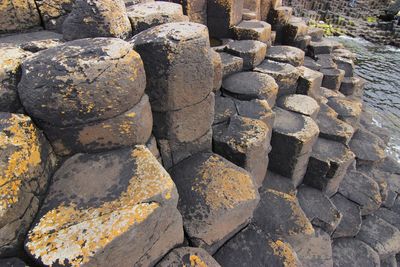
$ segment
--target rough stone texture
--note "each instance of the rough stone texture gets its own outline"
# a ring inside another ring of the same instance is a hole
[[[306,55],[304,62],[304,66],[315,71],[320,71],[322,67],[322,65],[312,58],[307,56]]]
[[[223,123],[228,123],[230,118],[238,113],[237,112],[237,111],[234,99],[229,97],[224,97],[219,94],[216,94],[215,99],[215,107],[214,120],[213,125],[215,125]]]
[[[340,186],[339,191],[342,195],[354,202],[360,205],[362,215],[370,214],[377,210],[380,206],[382,202],[379,185],[371,178],[358,171],[349,171],[345,176]]]
[[[301,266],[296,254],[290,245],[281,239],[273,238],[267,235],[260,229],[254,225],[250,225],[227,242],[214,256],[217,261],[223,266],[291,266],[296,267]]]
[[[166,23],[188,21],[187,17],[183,15],[182,7],[180,4],[158,1],[156,2],[148,3],[144,3],[136,5],[133,5],[127,8],[127,15],[129,19],[132,26],[132,31],[133,35],[135,35],[142,31],[143,31],[152,27]]]
[[[361,214],[361,210],[359,206],[354,202],[346,198],[342,195],[338,193],[334,195],[331,199],[332,202],[336,207],[342,215],[342,218],[340,222],[332,236],[333,238],[348,237],[352,237],[356,236],[361,226],[362,221]]]
[[[177,248],[168,253],[163,259],[163,260],[156,265],[156,267],[161,267],[182,266],[205,267],[221,267],[215,259],[209,254],[204,250],[200,248],[188,247],[180,247],[182,248]]]
[[[207,2],[207,25],[210,32],[210,36],[222,38],[226,38],[231,36],[231,27],[238,24],[242,19],[242,13],[244,2],[244,0],[213,0]]]
[[[339,224],[342,218],[342,214],[340,212],[331,201],[331,200],[324,195],[320,190],[312,188],[306,186],[302,186],[298,188],[297,197],[300,205],[303,210],[310,221],[313,225],[320,228],[330,236],[335,230]]]
[[[354,129],[358,129],[359,125],[359,122],[362,110],[362,103],[345,98],[341,97],[332,97],[328,99],[328,103],[326,103],[338,113],[338,118],[347,123],[351,125]]]
[[[337,91],[340,89],[342,81],[343,81],[345,73],[345,71],[338,69],[322,69],[321,72],[323,73],[324,77],[323,76],[322,86],[329,89]]]
[[[278,86],[273,78],[267,74],[255,72],[240,72],[232,75],[223,80],[222,87],[224,93],[240,100],[249,101],[255,99],[266,100],[272,108],[275,104],[276,98],[278,91]]]
[[[325,69],[337,69],[337,65],[334,61],[332,55],[328,54],[321,54],[323,55],[318,55],[318,57],[316,59],[316,64],[320,65],[321,67],[320,71],[324,70]],[[334,72],[335,74],[335,71]]]
[[[62,34],[62,27],[63,23],[70,12],[72,11],[75,0],[35,0],[36,4],[41,16],[42,22],[44,25],[45,29],[50,30],[54,30]]]
[[[293,66],[289,64],[271,61],[272,60],[264,60],[261,64],[254,69],[254,71],[264,73],[269,75],[274,78],[279,87],[278,95],[295,94],[297,87],[297,83],[300,73],[298,69]]]
[[[312,152],[304,179],[304,183],[308,185],[321,190],[328,196],[334,195],[337,191],[349,166],[354,160],[354,153],[344,145],[340,143],[322,138],[318,138]]]
[[[271,46],[273,47],[269,48],[265,58],[275,61],[284,63],[288,63],[296,67],[302,66],[304,63],[304,59],[305,55],[304,51],[301,50],[295,47],[289,46]]]
[[[252,215],[253,211],[259,202],[259,196],[251,176],[248,172],[240,168],[219,156],[211,153],[200,153],[183,161],[172,168],[171,174],[177,186],[179,194],[179,199],[178,208],[182,214],[184,227],[187,234],[191,242],[196,246],[203,248],[212,254],[227,240],[243,227],[247,224]],[[240,187],[236,186],[240,183]]]
[[[2,0],[0,8],[0,33],[18,31],[40,26],[41,22],[39,13],[36,7],[34,0]]]
[[[293,11],[291,7],[283,6],[279,6],[281,7],[276,7],[271,9],[268,15],[268,17],[267,21],[273,26],[272,30],[280,30],[282,26],[286,24],[288,22],[292,15]]]
[[[35,127],[30,118],[24,115],[20,115],[0,112],[0,141],[1,145],[0,162],[0,179],[1,185],[0,196],[0,255],[5,256],[13,254],[20,250],[25,236],[35,216],[47,187],[49,179],[56,165],[56,159],[49,144],[42,133]]]
[[[318,126],[316,124],[311,118],[281,109],[282,108],[274,108],[276,115],[271,142],[272,150],[270,154],[270,160],[269,169],[283,176],[290,178],[296,186],[300,185],[307,168],[309,158],[313,146],[317,139],[319,132]]]
[[[323,74],[319,72],[303,66],[302,66],[297,69],[300,71],[300,76],[298,82],[296,93],[298,94],[302,94],[307,95],[314,97],[316,93],[321,86],[322,84]]]
[[[146,79],[142,62],[139,55],[131,49],[130,44],[121,40],[113,38],[97,38],[72,41],[60,46],[46,50],[30,58],[23,63],[21,81],[18,86],[18,91],[24,108],[31,116],[56,126],[68,126],[98,121],[111,118],[128,110],[140,101],[144,91]]]
[[[295,112],[300,114],[303,115],[308,116],[315,120],[318,114],[320,107],[318,103],[312,98],[308,96],[297,94],[291,94],[293,95],[288,95],[280,97],[277,101],[277,106],[278,106],[289,111]]]
[[[223,72],[223,76],[224,78],[234,73],[240,72],[243,68],[243,60],[241,57],[237,57],[224,52],[222,52],[218,54],[220,54],[221,58]]]
[[[51,31],[40,30],[42,31],[36,31],[23,33],[9,34],[0,37],[0,47],[7,46],[21,46],[24,44],[32,42],[44,42],[50,40],[61,41],[62,37],[62,35]]]
[[[235,106],[236,106],[237,114],[243,117],[260,120],[264,122],[268,127],[268,135],[270,135],[274,122],[275,118],[275,114],[270,107],[267,101],[266,100],[262,100],[256,99],[257,100],[246,101],[234,100]]]
[[[251,40],[243,40],[239,41],[235,41],[227,44],[226,48],[226,52],[227,52],[235,56],[241,57],[243,60],[243,67],[246,71],[252,69],[260,64],[264,60],[267,50],[267,45],[259,41]]]
[[[98,37],[115,37],[125,39],[131,35],[132,28],[126,13],[125,4],[123,0],[104,0],[100,1],[84,0],[76,0],[76,1],[71,12],[65,20],[62,28],[64,39],[69,40]]]
[[[381,260],[380,265],[381,263],[381,267],[397,267],[398,265],[396,257],[396,255],[390,255],[388,258]]]
[[[221,55],[215,51],[211,49],[210,48],[210,52],[212,60],[214,73],[213,74],[213,91],[215,92],[219,90],[221,88],[223,76],[223,67]]]
[[[379,208],[374,214],[374,216],[376,216],[382,219],[390,224],[400,230],[400,214],[398,214],[386,208]]]
[[[233,27],[233,31],[235,39],[238,40],[255,40],[267,43],[270,41],[271,37],[271,25],[263,21],[255,20],[246,20],[248,21],[243,21],[241,22],[237,25]]]
[[[0,266],[5,267],[30,267],[27,264],[18,258],[7,258],[5,259],[0,259]]]
[[[263,188],[275,190],[276,191],[285,193],[292,196],[296,197],[297,191],[297,190],[293,184],[290,180],[284,177],[270,171],[268,171],[266,177],[263,182]]]
[[[8,47],[0,47],[0,112],[15,112],[21,108],[21,105],[18,97],[17,86],[20,79],[21,66],[23,61],[32,54],[19,48],[10,46]]]
[[[400,231],[396,228],[382,219],[378,217],[370,215],[366,217],[363,221],[361,228],[356,238],[364,242],[373,248],[379,255],[381,260],[385,259],[392,255],[396,254],[400,252]]]
[[[254,180],[254,184],[259,187],[264,179],[267,171],[268,163],[268,154],[270,151],[270,130],[266,124],[260,120],[252,119],[239,116],[233,116],[230,120],[228,125],[215,126],[213,129],[213,151],[218,154],[221,155],[235,164],[245,169],[251,173]]]
[[[161,162],[161,156],[157,145],[157,141],[155,137],[152,134],[146,143],[146,146],[156,159],[160,162]]]
[[[180,215],[176,208],[178,200],[178,194],[175,186],[169,175],[162,167],[148,149],[143,146],[96,154],[77,154],[66,161],[53,177],[53,182],[43,206],[40,210],[38,219],[32,227],[26,239],[25,249],[34,260],[46,266],[80,266],[84,265],[101,266],[147,266],[155,264],[167,251],[183,241],[182,220]]]
[[[40,52],[40,51],[55,47],[64,43],[61,40],[57,39],[47,39],[45,40],[32,41],[25,43],[21,44],[20,46],[23,50],[34,53]]]
[[[360,267],[364,266],[379,267],[380,265],[380,259],[378,254],[369,246],[363,242],[353,238],[341,238],[336,240],[332,243],[333,265],[335,267],[341,267],[356,266]]]

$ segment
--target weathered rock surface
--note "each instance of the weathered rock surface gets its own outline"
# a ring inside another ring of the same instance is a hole
[[[247,224],[252,215],[253,211],[259,202],[259,196],[252,178],[248,172],[240,168],[219,156],[211,153],[199,153],[183,161],[175,166],[171,170],[171,174],[177,186],[179,194],[179,199],[178,208],[182,214],[184,227],[187,234],[191,242],[196,246],[203,248],[212,254],[227,240]]]
[[[268,49],[267,55],[266,53],[266,58],[271,60],[284,63],[288,63],[296,67],[302,66],[304,64],[304,60],[305,52],[297,48],[290,46],[273,46]]]
[[[296,93],[299,94],[308,95],[314,97],[319,88],[321,87],[323,78],[323,74],[320,72],[311,69],[304,66],[302,66],[297,69],[300,71],[300,76],[298,82]]]
[[[219,53],[221,57],[222,66],[223,70],[223,77],[226,77],[234,73],[239,72],[243,69],[243,59],[239,57],[234,56],[224,52],[220,52],[222,53]]]
[[[339,43],[338,42],[326,39],[321,40],[323,41],[313,41],[308,48],[308,52],[313,56],[323,54],[331,54],[333,50],[338,48],[342,48],[343,46]]]
[[[235,56],[241,57],[243,60],[243,67],[246,71],[252,69],[260,64],[264,60],[267,50],[267,45],[259,41],[251,40],[243,40],[239,41],[235,41],[227,44],[226,48],[226,52],[227,52]]]
[[[238,24],[242,19],[242,13],[244,1],[242,0],[229,0],[227,1],[219,0],[207,2],[207,25],[210,32],[210,36],[222,38],[226,38],[231,36],[231,27]]]
[[[236,40],[255,40],[267,43],[270,41],[271,35],[271,25],[263,21],[255,20],[246,20],[248,21],[243,21],[241,22],[237,25],[233,26],[233,32]]]
[[[322,41],[324,34],[324,30],[320,28],[314,27],[309,27],[307,33],[309,35],[312,37],[312,41],[315,42],[317,42]]]
[[[9,34],[0,37],[0,47],[7,46],[21,46],[28,43],[33,42],[45,42],[49,40],[61,41],[61,40],[63,36],[62,35],[55,32],[49,31],[42,30],[38,31],[35,31],[23,33]]]
[[[216,267],[220,267],[217,261],[209,254],[204,250],[200,248],[188,247],[180,247],[182,248],[177,248],[168,253],[163,259],[163,260],[156,265],[156,267],[184,266],[203,267],[201,266]]]
[[[374,214],[374,216],[376,216],[382,219],[390,224],[400,230],[400,214],[398,214],[386,208],[379,208]]]
[[[363,242],[353,238],[340,238],[335,240],[332,244],[333,266],[336,267],[359,266],[360,267],[364,266],[379,267],[380,265],[380,259],[378,253],[373,250],[370,246]]]
[[[263,187],[267,189],[270,189],[288,194],[294,196],[295,198],[297,194],[297,190],[296,188],[290,180],[284,177],[270,171],[268,171],[266,177],[263,182]]]
[[[320,107],[318,103],[311,97],[305,95],[295,94],[290,94],[292,95],[288,95],[280,97],[277,101],[277,106],[278,106],[289,111],[295,112],[300,114],[303,115],[311,117],[312,119],[316,119],[317,116],[320,109]]]
[[[223,76],[223,69],[224,67],[222,63],[222,59],[220,53],[217,52],[211,49],[210,48],[210,52],[212,60],[214,73],[213,74],[213,91],[215,92],[219,90],[221,88]]]
[[[345,72],[344,76],[347,77],[353,77],[354,75],[355,64],[354,64],[353,60],[348,58],[337,56],[333,56],[333,59],[336,64],[337,64],[338,68],[339,69],[344,71]]]
[[[336,207],[341,214],[342,214],[342,218],[340,222],[332,236],[333,238],[346,237],[352,237],[356,236],[361,226],[362,221],[361,214],[361,210],[358,204],[346,198],[341,194],[337,193],[331,199],[332,202]]]
[[[75,3],[71,12],[65,20],[62,28],[64,39],[69,40],[98,37],[115,37],[125,39],[131,35],[132,28],[126,12],[125,4],[123,0],[104,0],[100,1],[82,0],[75,0]]]
[[[322,71],[324,69],[337,69],[337,65],[334,61],[332,55],[328,54],[321,54],[323,55],[318,55],[318,57],[316,59],[316,64],[320,65],[321,67],[320,71]],[[337,73],[339,72],[335,72],[333,73]]]
[[[43,206],[40,210],[38,219],[32,227],[26,239],[25,248],[34,260],[46,266],[60,265],[67,266],[93,265],[98,266],[146,266],[154,264],[169,250],[183,241],[182,219],[176,208],[178,197],[176,187],[168,174],[162,167],[148,149],[143,146],[96,154],[77,154],[67,160],[54,176],[52,184]]]
[[[40,13],[41,18],[44,25],[45,29],[50,30],[54,30],[58,32],[62,33],[62,27],[63,23],[70,12],[72,11],[75,0],[35,0],[38,9]]]
[[[1,184],[0,193],[0,253],[3,257],[9,255],[14,255],[21,248],[25,236],[35,216],[47,187],[49,179],[56,165],[56,159],[49,144],[42,133],[37,129],[29,117],[22,115],[0,112],[0,141],[1,145],[0,162],[0,180]]]
[[[0,33],[18,31],[40,26],[40,16],[35,4],[35,0],[2,0],[0,8]]]
[[[30,267],[27,264],[18,258],[7,258],[5,259],[0,259],[0,266],[7,267]]]
[[[362,103],[345,98],[339,97],[332,97],[328,99],[328,103],[326,103],[338,113],[338,118],[347,123],[351,125],[354,129],[358,129],[359,125],[360,118],[362,110]]]

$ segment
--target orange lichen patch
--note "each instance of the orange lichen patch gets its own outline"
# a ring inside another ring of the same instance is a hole
[[[194,184],[191,189],[203,196],[208,206],[215,210],[220,209],[228,209],[233,208],[237,205],[244,202],[253,200],[257,198],[257,194],[250,175],[244,171],[240,171],[229,166],[220,158],[212,154],[205,163],[204,162],[200,168],[199,176],[195,178]]]
[[[191,267],[207,267],[207,265],[199,256],[195,255],[190,255],[190,261]]]
[[[40,165],[41,161],[41,150],[38,136],[38,132],[28,116],[13,114],[9,117],[0,120],[0,125],[10,125],[0,131],[0,149],[9,153],[7,162],[3,165],[1,165],[0,174],[0,217],[5,213],[7,209],[18,201],[21,185],[26,182],[29,182],[29,173]]]
[[[46,213],[28,235],[27,249],[37,258],[41,259],[44,264],[50,266],[57,263],[64,266],[68,263],[73,266],[80,266],[90,261],[90,257],[94,256],[99,251],[104,248],[116,238],[128,231],[135,225],[145,221],[156,209],[160,208],[160,204],[150,200],[159,194],[165,199],[170,199],[175,187],[170,177],[150,152],[143,146],[137,146],[132,152],[132,156],[135,160],[136,166],[135,174],[131,179],[126,191],[121,194],[119,198],[109,202],[104,203],[98,207],[80,208],[74,203],[67,206],[63,203]]]
[[[52,18],[56,18],[66,13],[67,12],[63,9],[63,5],[64,6],[73,4],[73,0],[45,0],[40,6],[39,4],[39,9],[42,15],[42,16],[46,16]]]
[[[6,31],[29,28],[40,24],[40,18],[34,0],[2,0],[0,3],[0,22],[2,25],[2,29]]]
[[[285,267],[292,267],[297,266],[296,262],[296,258],[293,250],[287,244],[280,240],[278,240],[274,242],[269,240],[269,244],[273,250],[274,255],[275,255],[281,258]]]

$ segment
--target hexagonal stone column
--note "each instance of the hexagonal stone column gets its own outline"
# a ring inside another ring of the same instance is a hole
[[[282,31],[283,39],[284,40],[282,40],[284,44],[292,45],[298,40],[303,37],[307,34],[308,28],[307,23],[302,19],[304,18],[296,17],[291,17],[288,21],[284,26]]]
[[[273,47],[269,48],[267,53],[266,58],[271,60],[284,63],[288,63],[296,67],[302,66],[304,64],[304,60],[305,52],[295,47],[289,46],[271,46]]]
[[[298,114],[284,110],[280,108],[274,108],[276,115],[271,142],[272,150],[269,156],[270,158],[269,169],[276,173],[291,179],[293,183],[296,187],[302,183],[303,177],[306,171],[309,158],[311,154],[313,146],[317,139],[319,132],[318,126],[311,118]]]
[[[332,244],[333,259],[334,267],[342,267],[351,265],[376,267],[380,266],[380,259],[378,253],[372,248],[365,243],[359,240],[352,238],[342,238],[334,240]]]
[[[382,140],[379,137],[365,129],[359,129],[354,135],[352,139],[349,144],[350,147],[355,154],[357,159],[357,163],[360,165],[365,165],[370,166],[375,165],[382,161],[386,156],[385,151],[386,147]]]
[[[82,0],[76,0],[76,1],[71,12],[65,20],[63,24],[62,32],[63,32],[64,39],[69,40],[98,37],[115,37],[125,39],[131,35],[132,28],[127,15],[124,0],[104,0],[100,1]]]
[[[354,129],[358,129],[359,125],[360,118],[362,110],[362,103],[358,101],[356,101],[343,97],[331,97],[330,99],[329,97],[327,104],[338,113],[338,118],[347,123],[351,125]]]
[[[331,199],[332,202],[342,215],[342,218],[339,224],[336,228],[332,236],[334,238],[347,237],[351,237],[356,236],[360,228],[362,223],[361,210],[359,205],[352,201],[348,199],[339,193],[334,195]]]
[[[303,115],[308,116],[315,120],[319,112],[320,108],[320,107],[316,100],[315,100],[311,97],[303,95],[295,94],[291,94],[293,95],[287,95],[280,97],[277,101],[277,106],[278,106],[289,111],[295,112],[300,114]]]
[[[0,171],[1,182],[0,215],[0,255],[5,256],[14,255],[21,250],[24,238],[38,210],[48,184],[49,179],[56,166],[56,159],[49,144],[42,133],[37,129],[29,117],[23,115],[0,112],[0,135],[1,149],[0,158],[1,162]]]
[[[304,177],[304,183],[312,187],[322,190],[326,195],[331,196],[335,194],[338,190],[339,186],[343,179],[350,164],[354,161],[355,157],[354,153],[349,150],[346,146],[340,143],[321,138],[319,138],[315,144],[308,164],[307,171]]]
[[[252,178],[248,172],[215,154],[209,153],[199,153],[181,162],[172,168],[171,174],[177,186],[179,194],[179,199],[178,208],[182,214],[184,227],[187,234],[192,244],[205,249],[210,253],[214,253],[218,248],[248,223],[259,200],[259,196]]]
[[[316,93],[319,89],[321,87],[323,78],[323,74],[319,72],[303,66],[302,66],[297,69],[300,71],[300,76],[298,82],[296,93],[298,94],[302,94],[307,95],[314,97]]]
[[[38,11],[34,0],[3,0],[1,4],[0,11],[0,33],[16,31],[32,28],[41,24],[39,12]]]
[[[340,92],[347,96],[351,96],[352,95],[361,97],[362,96],[364,91],[364,87],[366,82],[365,80],[359,77],[345,77],[342,82],[340,89]]]
[[[225,50],[229,53],[235,56],[241,57],[243,60],[243,68],[246,70],[250,70],[254,68],[260,64],[264,60],[267,50],[267,45],[259,41],[251,40],[242,40],[240,41],[236,41],[228,43]]]
[[[263,21],[255,20],[246,20],[248,21],[243,21],[237,25],[233,26],[233,30],[234,36],[236,40],[257,40],[268,44],[270,42],[271,36],[271,25]]]
[[[212,0],[207,2],[207,25],[210,32],[210,36],[215,37],[224,38],[231,37],[231,27],[238,24],[242,19],[242,13],[244,2],[244,0],[227,0],[229,1],[221,0]]]
[[[157,264],[156,267],[184,266],[194,266],[221,267],[215,259],[209,254],[204,250],[200,248],[188,247],[181,247],[173,250],[164,257],[162,261]]]
[[[99,266],[147,266],[155,264],[160,258],[172,248],[183,241],[182,218],[176,208],[178,197],[176,187],[168,174],[162,167],[148,149],[143,146],[95,154],[77,154],[67,160],[56,173],[53,178],[53,182],[37,219],[33,225],[26,239],[25,250],[35,261],[45,266],[51,266],[58,264],[69,266],[94,265]]]

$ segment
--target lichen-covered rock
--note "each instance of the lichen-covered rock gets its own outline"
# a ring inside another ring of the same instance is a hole
[[[241,57],[243,60],[243,68],[246,70],[250,70],[257,66],[264,60],[267,50],[267,45],[259,41],[251,40],[243,40],[239,41],[235,41],[227,44],[226,48],[226,52],[227,52],[235,56]]]
[[[333,238],[348,237],[352,237],[356,236],[361,226],[362,221],[361,214],[361,210],[359,205],[352,201],[347,199],[342,194],[336,193],[331,199],[332,202],[342,215],[342,218],[340,222],[332,236]]]
[[[317,116],[320,109],[320,107],[316,100],[315,100],[311,97],[304,95],[296,94],[292,94],[290,95],[286,95],[279,98],[278,98],[277,102],[277,106],[278,106],[289,111],[295,112],[300,114],[303,115],[308,116],[315,120]]]
[[[36,7],[34,0],[2,0],[0,7],[0,33],[18,31],[40,26],[41,22],[39,13]]]
[[[242,19],[242,13],[244,2],[244,0],[213,0],[207,2],[207,25],[210,31],[210,35],[213,37],[226,38],[231,36],[231,27],[238,24]]]
[[[62,32],[63,32],[64,39],[69,40],[98,37],[115,37],[125,39],[131,35],[132,28],[126,12],[125,4],[123,0],[104,0],[100,1],[84,0],[75,0],[75,3],[71,12],[65,20],[63,24]]]
[[[259,196],[252,178],[249,173],[217,155],[212,153],[199,153],[183,161],[172,168],[170,172],[177,186],[179,194],[179,199],[178,208],[182,214],[184,227],[187,234],[191,242],[196,246],[203,248],[212,254],[225,242],[248,223],[251,217],[253,212],[259,201]]]
[[[36,128],[30,118],[24,115],[20,115],[0,112],[0,146],[1,150],[0,157],[0,227],[0,255],[5,256],[16,253],[21,247],[25,236],[37,212],[44,193],[46,191],[49,179],[56,165],[56,160],[49,144],[42,133]]]
[[[146,78],[142,62],[139,55],[132,49],[129,43],[115,38],[96,38],[72,41],[60,46],[46,50],[30,58],[23,63],[21,81],[18,86],[18,91],[25,110],[33,117],[56,126],[68,126],[87,123],[111,118],[130,109],[140,101],[145,89]]]
[[[304,51],[301,50],[295,47],[289,46],[271,46],[273,47],[269,48],[265,58],[275,61],[284,63],[288,63],[296,67],[302,66],[304,63],[304,59],[305,55]]]
[[[233,32],[236,40],[255,40],[267,43],[270,41],[271,35],[271,25],[263,21],[255,20],[245,20],[236,25],[233,28]]]
[[[18,258],[7,258],[5,259],[0,259],[0,266],[5,267],[30,267],[27,264]]]
[[[221,267],[215,259],[209,254],[204,250],[200,248],[188,247],[180,247],[182,248],[177,248],[173,250],[164,257],[162,261],[157,264],[156,267],[161,267],[182,266],[205,267]]]
[[[55,30],[58,32],[62,33],[62,27],[63,23],[68,15],[72,10],[75,0],[35,0],[35,1],[40,13],[42,21],[46,30]]]
[[[22,108],[18,97],[17,86],[20,80],[21,67],[22,63],[31,53],[25,51],[20,48],[10,46],[6,47],[0,47],[0,112],[15,112]]]
[[[64,43],[61,40],[57,39],[46,39],[44,40],[31,41],[21,44],[20,48],[21,47],[24,50],[29,52],[36,53],[40,51],[55,47]]]
[[[373,250],[370,246],[363,242],[353,238],[340,238],[335,240],[332,244],[333,264],[334,267],[363,266],[380,267],[380,259],[378,253]]]
[[[176,208],[178,197],[176,187],[168,174],[162,167],[148,149],[142,146],[96,154],[77,154],[67,160],[53,177],[53,182],[37,219],[30,230],[25,243],[25,249],[36,262],[46,266],[137,266],[148,266],[154,264],[166,253],[172,248],[183,241],[182,220],[180,215]]]
[[[187,17],[183,15],[182,6],[178,4],[159,1],[155,2],[138,4],[137,5],[133,5],[127,8],[127,14],[131,23],[133,35],[137,34],[140,32],[155,26],[160,25],[166,23],[188,21]]]

